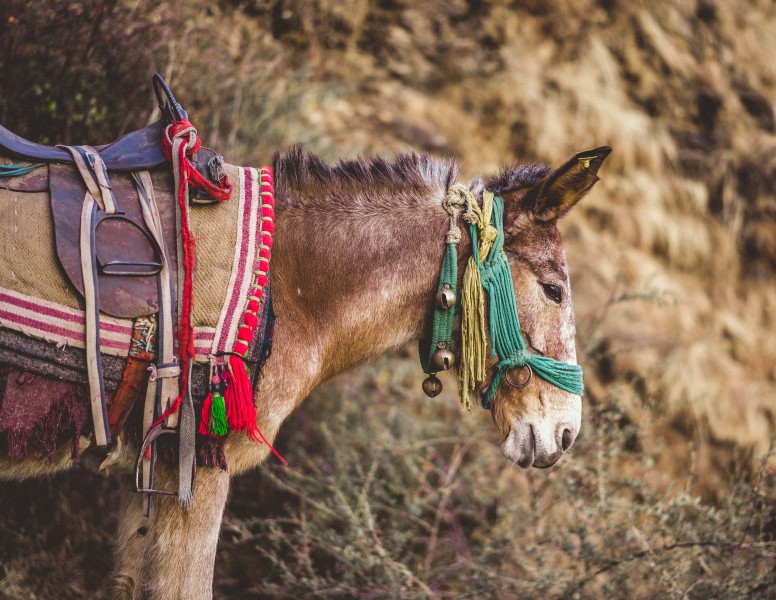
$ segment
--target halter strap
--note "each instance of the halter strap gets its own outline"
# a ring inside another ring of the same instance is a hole
[[[584,390],[582,370],[579,366],[527,351],[521,331],[511,271],[504,249],[504,233],[503,226],[504,200],[484,189],[482,207],[478,206],[472,192],[459,183],[450,188],[443,204],[451,219],[446,239],[447,245],[443,258],[438,291],[447,287],[457,292],[457,243],[461,237],[457,222],[460,213],[469,226],[473,250],[466,267],[459,303],[448,309],[436,306],[430,348],[425,354],[421,349],[421,360],[424,372],[433,375],[432,358],[439,348],[449,349],[456,309],[461,309],[462,349],[459,370],[459,392],[462,405],[471,411],[470,395],[486,378],[487,335],[485,326],[486,310],[485,293],[488,298],[488,322],[491,340],[490,355],[499,359],[494,377],[482,401],[483,408],[490,409],[498,386],[508,369],[526,366],[534,373],[559,388],[581,396]]]

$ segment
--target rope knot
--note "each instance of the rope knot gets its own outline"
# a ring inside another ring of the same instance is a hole
[[[509,357],[500,363],[500,366],[503,366],[507,368],[522,367],[526,365],[528,361],[529,355],[525,350],[519,349],[509,355]]]
[[[498,235],[498,231],[496,228],[489,224],[481,232],[481,239],[485,242],[490,243],[495,241]]]
[[[224,201],[229,200],[232,190],[232,186],[227,177],[224,170],[216,185],[204,177],[192,164],[188,157],[201,150],[201,142],[196,129],[186,118],[169,124],[165,129],[164,136],[162,143],[162,148],[167,160],[173,163],[174,171],[180,174],[183,181],[204,192],[216,201]]]
[[[443,201],[442,206],[449,216],[449,227],[447,232],[446,241],[449,244],[457,244],[461,239],[461,232],[458,223],[458,219],[462,211],[464,212],[464,219],[468,221],[467,217],[471,211],[472,202],[476,205],[476,200],[473,193],[464,185],[460,183],[456,183],[450,187]]]
[[[185,147],[185,154],[190,155],[198,151],[201,147],[201,142],[196,129],[186,118],[172,123],[165,128],[165,136],[163,142],[163,150],[168,160],[172,160],[172,154],[175,140],[183,140],[186,136],[188,139],[184,141]]]

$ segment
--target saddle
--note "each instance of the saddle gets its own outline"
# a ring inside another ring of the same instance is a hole
[[[124,135],[112,143],[95,147],[110,171],[129,171],[155,168],[167,162],[160,144],[165,124],[161,119],[144,128]],[[12,155],[33,162],[54,162],[73,163],[72,156],[65,150],[59,147],[40,144],[25,139],[0,125],[0,147]]]
[[[10,187],[0,180],[0,187],[25,191],[49,191],[56,252],[67,279],[79,293],[86,313],[86,369],[96,446],[106,448],[111,444],[111,436],[146,386],[143,431],[162,425],[170,432],[181,423],[179,500],[191,496],[194,424],[189,375],[177,361],[178,352],[185,361],[186,352],[178,348],[174,333],[181,313],[178,305],[179,261],[186,254],[180,246],[187,233],[188,202],[213,202],[208,193],[222,192],[221,182],[228,188],[221,157],[209,149],[186,152],[193,146],[200,147],[195,129],[185,129],[188,141],[173,141],[167,132],[174,125],[188,124],[188,116],[158,73],[152,81],[162,118],[107,145],[48,146],[31,142],[0,126],[0,155],[24,162],[5,167],[12,175]],[[100,344],[100,313],[142,321],[146,337],[154,340],[150,349],[128,357],[121,383],[108,410]],[[173,175],[182,160],[200,174],[198,187],[182,201],[183,194],[176,186],[181,175]],[[138,458],[143,472],[142,491],[153,494],[153,447]],[[183,387],[187,400],[171,415],[169,408]],[[174,164],[173,169],[163,147],[165,139]],[[182,158],[173,155],[177,150],[188,153]],[[194,266],[186,263],[187,273]],[[150,366],[151,376],[145,387]]]
[[[132,172],[151,171],[154,190],[169,250],[172,272],[177,274],[176,224],[172,175],[161,144],[167,124],[188,117],[160,76],[154,78],[154,88],[164,117],[144,128],[127,134],[112,143],[88,148],[102,160],[113,196],[118,202],[117,215],[101,215],[95,226],[99,307],[102,312],[118,318],[135,318],[153,314],[159,311],[158,293],[155,276],[159,271],[158,248],[154,248],[153,237],[143,219],[138,192]],[[43,145],[29,141],[0,125],[0,152],[41,167],[48,166],[48,178],[42,173],[32,173],[24,180],[15,184],[25,191],[50,191],[57,254],[64,271],[72,285],[83,295],[84,285],[80,261],[80,231],[79,222],[86,186],[83,176],[76,167],[74,155],[64,147]],[[223,164],[221,157],[209,148],[203,148],[191,157],[191,162],[202,175],[213,183],[217,182],[217,169]],[[199,202],[210,199],[198,188],[193,194]]]

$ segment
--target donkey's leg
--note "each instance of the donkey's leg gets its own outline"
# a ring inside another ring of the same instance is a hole
[[[116,555],[115,596],[119,598],[177,598],[196,599],[211,598],[214,563],[221,522],[229,485],[229,474],[218,469],[202,468],[197,471],[193,508],[186,512],[180,508],[175,498],[155,497],[152,517],[147,518],[143,516],[141,496],[130,489],[125,489],[118,533]],[[157,473],[157,486],[171,485],[172,473]]]

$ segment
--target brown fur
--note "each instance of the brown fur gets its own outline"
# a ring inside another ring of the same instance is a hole
[[[438,162],[425,155],[405,154],[390,162],[381,159],[346,161],[330,167],[314,156],[296,149],[276,158],[276,227],[271,276],[274,306],[277,316],[273,353],[267,362],[256,401],[258,424],[268,439],[273,441],[282,422],[317,385],[336,374],[421,337],[426,330],[438,279],[448,217],[440,203],[459,172],[454,162]],[[231,435],[226,448],[231,473],[201,468],[197,475],[193,510],[184,513],[172,498],[159,498],[150,520],[142,516],[141,498],[126,487],[117,539],[115,596],[130,598],[210,598],[216,547],[230,476],[255,467],[268,457],[268,447]],[[484,185],[503,195],[507,203],[506,246],[512,268],[522,326],[528,343],[534,350],[562,360],[574,360],[574,327],[565,257],[555,222],[538,219],[532,210],[544,197],[550,169],[535,165],[513,167]],[[523,465],[549,466],[562,454],[556,439],[564,426],[578,432],[580,399],[536,379],[521,392],[502,385],[493,407],[493,417],[504,438],[504,454]],[[559,305],[545,297],[541,283],[553,283],[564,287],[564,302]],[[113,470],[131,464],[132,450],[123,450],[112,458]],[[570,208],[579,196],[565,188],[559,198],[567,198]],[[160,483],[175,479],[160,466]],[[476,178],[469,186],[479,193],[484,184]],[[7,463],[0,463],[0,476],[8,476]],[[462,260],[471,251],[461,244]]]

